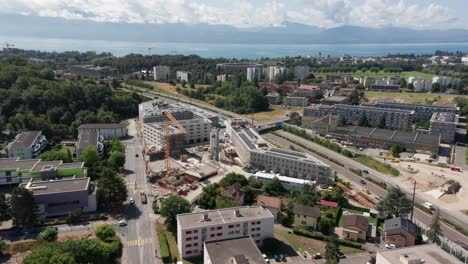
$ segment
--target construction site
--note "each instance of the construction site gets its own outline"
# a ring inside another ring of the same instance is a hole
[[[221,135],[222,130],[219,126],[217,116],[207,111],[194,107],[178,103],[171,103],[161,100],[153,100],[139,105],[140,115],[137,127],[139,135],[143,136],[145,146],[141,154],[145,158],[146,176],[152,187],[151,195],[155,197],[164,197],[174,194],[186,196],[194,192],[201,192],[202,183],[213,177],[223,175],[228,171],[233,171],[227,164],[235,164],[235,151],[228,147],[227,139],[225,134]],[[221,159],[227,162],[220,163]]]

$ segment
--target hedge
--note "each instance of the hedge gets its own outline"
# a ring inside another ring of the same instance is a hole
[[[294,226],[293,231],[294,234],[310,238],[323,241],[330,237],[320,234],[313,233],[296,227],[295,228]],[[362,244],[357,243],[342,239],[338,239],[337,241],[339,245],[345,246],[353,248],[360,249],[362,248]]]

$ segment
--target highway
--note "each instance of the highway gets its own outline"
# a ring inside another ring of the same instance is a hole
[[[386,193],[385,190],[371,182],[367,181],[366,185],[362,185],[360,182],[363,178],[349,171],[345,168],[315,154],[287,140],[270,133],[262,135],[264,138],[287,149],[291,146],[301,151],[309,154],[328,165],[342,178],[351,182],[354,188],[360,190],[365,187],[369,189],[373,196],[384,197]],[[282,134],[286,136],[290,139],[315,149],[315,150],[327,155],[341,162],[345,157],[325,148],[327,151],[322,150],[324,147],[314,144],[313,143],[283,131],[277,131],[276,133]],[[448,239],[455,242],[460,242],[468,244],[468,238],[446,224],[442,224],[443,235]],[[420,224],[427,226],[432,222],[432,215],[426,213],[419,209],[415,208],[414,219]],[[362,164],[358,163],[359,169],[365,168]],[[370,174],[374,175],[373,170],[369,169]],[[348,168],[348,163],[344,165]]]
[[[124,255],[123,263],[141,264],[152,263],[163,263],[160,259],[156,257],[157,242],[156,235],[154,228],[154,224],[157,218],[152,211],[150,198],[147,204],[142,204],[140,197],[140,192],[148,193],[149,187],[146,180],[144,162],[141,156],[143,146],[140,138],[136,137],[128,141],[124,141],[126,148],[125,180],[128,187],[128,193],[129,199],[132,198],[136,201],[133,205],[129,204],[126,212],[127,226],[119,228],[125,233],[124,250]]]

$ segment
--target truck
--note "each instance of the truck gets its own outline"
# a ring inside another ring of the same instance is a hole
[[[141,194],[140,192],[141,202],[143,204],[147,204],[147,195],[146,194],[142,192]]]

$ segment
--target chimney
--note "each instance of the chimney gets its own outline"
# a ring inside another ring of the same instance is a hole
[[[240,210],[239,209],[235,209],[235,216],[237,217],[241,217]]]
[[[202,219],[202,221],[209,221],[209,218],[207,213],[204,213]]]

